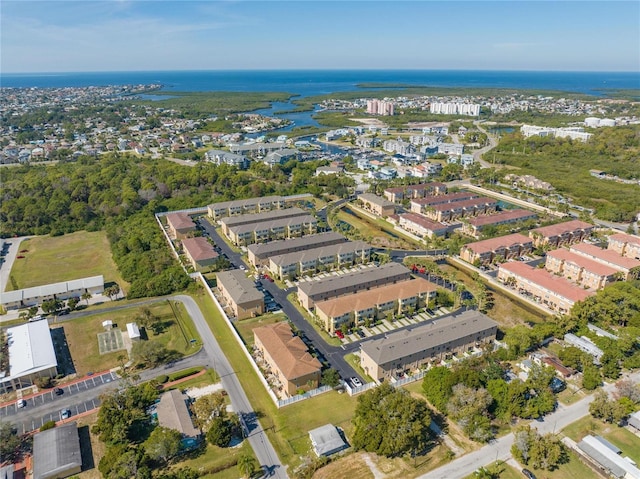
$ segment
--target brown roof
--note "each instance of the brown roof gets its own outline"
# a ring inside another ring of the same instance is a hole
[[[429,219],[421,215],[413,213],[400,214],[400,218],[405,220],[416,224],[425,228],[429,230],[434,231],[446,230],[447,226],[443,224]]]
[[[564,278],[557,276],[543,269],[533,267],[521,262],[510,262],[499,265],[499,268],[528,280],[532,283],[546,289],[555,294],[573,302],[582,301],[596,292],[583,289]]]
[[[191,418],[186,402],[187,396],[183,394],[179,389],[174,389],[167,392],[162,395],[156,409],[159,424],[164,427],[176,430],[185,435],[185,436],[194,437],[200,434],[199,430],[194,427]]]
[[[479,216],[468,220],[469,224],[476,227],[494,224],[499,222],[529,218],[536,217],[536,214],[530,211],[521,209],[502,211],[498,213],[491,215]]]
[[[573,232],[578,230],[589,229],[593,228],[593,225],[580,220],[571,220],[573,221],[564,222],[553,225],[537,228],[530,231],[532,232],[536,232],[540,234],[546,238],[550,237],[559,236],[565,233]]]
[[[558,249],[556,250],[547,252],[547,257],[555,258],[573,263],[589,272],[604,276],[611,276],[619,271],[616,269],[565,249]]]
[[[636,245],[640,245],[640,237],[623,233],[617,233],[610,236],[609,235],[609,240],[612,240],[624,243]]]
[[[417,278],[411,280],[384,286],[316,303],[316,310],[322,310],[329,318],[341,316],[352,311],[356,311],[394,300],[405,299],[410,298],[422,293],[432,292],[436,290],[436,285],[422,278]]]
[[[444,203],[455,202],[473,198],[477,198],[479,195],[474,193],[466,192],[459,192],[455,193],[451,193],[442,195],[432,196],[428,196],[424,198],[420,198],[412,200],[411,202],[421,205],[441,204]]]
[[[195,237],[193,238],[187,238],[182,240],[183,247],[195,261],[207,260],[208,259],[213,259],[219,256],[218,254],[204,237]]]
[[[293,335],[290,325],[285,320],[277,323],[256,328],[253,330],[254,336],[258,338],[279,369],[287,380],[292,380],[315,372],[320,370],[322,365],[317,359],[310,355],[304,342],[298,337]]]
[[[189,215],[185,213],[170,213],[166,215],[167,220],[176,230],[188,228],[195,228],[195,224]]]
[[[444,211],[453,210],[461,208],[465,208],[473,206],[477,206],[485,204],[491,205],[492,204],[497,204],[497,200],[487,197],[480,197],[478,198],[473,198],[466,200],[449,203],[433,205],[432,208],[436,211]]]
[[[571,251],[579,254],[583,254],[603,261],[613,265],[619,268],[628,270],[640,266],[640,261],[632,258],[624,257],[612,250],[599,248],[599,247],[592,244],[584,243],[580,243],[573,245],[570,249]]]
[[[530,238],[519,233],[517,233],[508,235],[475,242],[466,245],[462,248],[467,248],[478,254],[496,250],[503,247],[509,247],[522,244],[523,245],[528,244],[532,244],[532,240]]]

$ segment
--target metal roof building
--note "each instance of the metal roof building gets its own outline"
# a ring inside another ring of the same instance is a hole
[[[640,479],[640,470],[631,462],[626,458],[621,457],[617,452],[619,449],[615,447],[612,449],[609,442],[599,437],[589,435],[577,444],[578,448],[599,465],[604,470],[617,479]]]
[[[348,447],[348,444],[343,440],[336,427],[331,424],[324,425],[308,432],[312,443],[312,446],[317,456],[328,456],[338,452]]]
[[[33,441],[33,479],[53,479],[64,478],[81,472],[82,461],[78,431],[76,421],[35,434]]]

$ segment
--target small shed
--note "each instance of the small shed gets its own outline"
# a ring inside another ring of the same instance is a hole
[[[129,337],[132,341],[139,341],[141,338],[139,329],[138,325],[134,322],[132,323],[128,323],[126,324],[127,330]]]
[[[102,324],[103,328],[108,331],[112,329],[113,327],[113,322],[110,320],[106,320],[102,322]]]
[[[328,424],[309,431],[309,435],[312,443],[313,448],[318,457],[323,456],[329,456],[338,452],[348,447],[348,445],[344,440],[335,426],[331,424]]]

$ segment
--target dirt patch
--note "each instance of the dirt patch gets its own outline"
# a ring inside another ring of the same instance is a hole
[[[338,477],[347,477],[350,479],[376,479],[364,459],[364,453],[355,453],[332,462],[319,470],[313,475],[313,479],[332,479]]]
[[[368,126],[374,126],[379,128],[388,127],[384,122],[378,119],[374,118],[350,118],[351,121],[358,122]]]

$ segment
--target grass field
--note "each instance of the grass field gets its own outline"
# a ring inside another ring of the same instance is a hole
[[[235,323],[236,329],[249,349],[253,346],[254,340],[253,329],[275,323],[287,319],[285,315],[281,314],[267,314],[254,318],[238,321]]]
[[[46,236],[35,237],[21,242],[19,256],[25,256],[21,259],[16,258],[10,273],[10,279],[7,284],[7,290],[21,289],[36,286],[98,275],[102,274],[106,283],[117,282],[124,291],[128,290],[129,284],[123,280],[112,259],[110,245],[105,232],[90,232],[80,231],[74,233],[56,237]]]
[[[76,371],[79,375],[83,375],[90,371],[95,372],[115,367],[119,364],[118,356],[127,354],[123,351],[117,351],[103,354],[99,353],[97,334],[105,332],[101,322],[111,320],[123,332],[126,328],[126,323],[135,321],[140,314],[140,307],[134,307],[107,313],[100,313],[60,323],[63,327]],[[173,349],[185,354],[195,353],[201,342],[192,321],[181,307],[175,308],[179,315],[178,319],[167,301],[148,305],[151,312],[164,326],[164,330],[161,334],[155,335],[149,332],[149,339],[160,342],[169,349]],[[195,344],[190,343],[191,338],[198,340]]]
[[[622,450],[622,454],[628,456],[637,463],[640,463],[640,439],[625,428],[622,428],[615,425],[607,424],[590,416],[586,416],[563,429],[563,433],[575,441],[580,441],[585,435],[601,435]]]
[[[192,457],[187,456],[184,460],[177,462],[172,469],[179,469],[182,467],[188,467],[202,474],[198,477],[213,479],[238,479],[241,475],[237,466],[234,465],[214,474],[207,472],[232,463],[242,455],[247,454],[251,455],[255,460],[255,465],[259,464],[248,441],[244,441],[236,447],[222,448],[209,444],[208,443],[203,451],[198,451],[192,455]]]
[[[346,207],[337,212],[337,219],[345,222],[351,225],[359,232],[362,239],[374,246],[383,248],[404,249],[412,249],[413,245],[408,241],[400,238],[398,232],[390,233],[384,230],[378,225],[374,223],[356,216],[355,211],[351,214],[346,210],[350,211]]]

